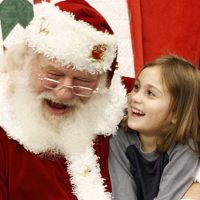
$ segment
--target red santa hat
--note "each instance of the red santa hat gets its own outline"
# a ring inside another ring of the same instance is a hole
[[[62,1],[55,4],[44,2],[35,5],[34,12],[34,17],[30,25],[26,28],[27,34],[26,41],[29,47],[33,49],[35,52],[44,54],[47,57],[60,63],[64,66],[69,66],[82,71],[86,71],[90,73],[103,73],[109,71],[109,77],[112,77],[116,64],[117,42],[112,30],[104,17],[84,0],[65,0],[67,1]]]

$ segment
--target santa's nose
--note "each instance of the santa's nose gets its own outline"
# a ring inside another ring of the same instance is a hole
[[[70,78],[66,78],[64,82],[61,83],[63,84],[58,85],[58,86],[54,91],[56,98],[58,101],[63,102],[70,100],[72,100],[76,96],[73,92],[73,90],[71,86],[72,84],[72,80]]]

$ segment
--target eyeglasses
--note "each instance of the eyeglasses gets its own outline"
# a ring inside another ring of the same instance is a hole
[[[71,89],[74,95],[82,97],[90,97],[93,93],[97,93],[99,90],[99,88],[96,88],[94,89],[82,86],[72,86],[60,85],[61,83],[61,82],[50,78],[44,77],[43,77],[40,75],[38,75],[38,79],[41,80],[43,86],[48,89],[52,90],[55,89],[59,90],[64,88],[68,88]],[[59,84],[60,86],[58,86]]]

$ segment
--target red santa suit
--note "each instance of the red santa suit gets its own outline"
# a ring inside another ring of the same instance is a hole
[[[40,120],[35,119],[35,115],[31,117],[33,110],[27,109],[31,105],[31,101],[25,104],[27,102],[26,95],[20,100],[15,98],[15,95],[9,95],[9,79],[6,78],[8,74],[2,73],[0,76],[2,82],[0,94],[0,126],[2,127],[0,130],[0,199],[4,200],[43,199],[49,200],[58,199],[67,199],[71,200],[80,199],[91,200],[95,199],[102,200],[111,200],[110,190],[111,190],[108,168],[108,138],[107,133],[115,133],[118,124],[123,116],[123,110],[126,105],[126,92],[119,80],[121,78],[116,76],[113,80],[116,84],[111,84],[111,87],[106,89],[107,92],[102,96],[100,94],[101,101],[99,102],[98,98],[90,101],[93,105],[91,108],[90,103],[85,104],[80,110],[81,115],[86,112],[82,119],[87,123],[80,124],[74,123],[75,129],[68,130],[66,126],[60,137],[58,133],[43,131],[43,128],[35,129]],[[92,112],[98,114],[89,118],[89,113],[87,113],[90,108]],[[55,145],[57,145],[56,149],[62,153],[53,153]],[[67,131],[74,130],[69,139]],[[112,111],[113,116],[112,118],[106,110]],[[102,107],[102,102],[107,102],[104,106],[105,110]],[[98,132],[106,135],[97,136]],[[88,138],[86,131],[91,132]],[[78,108],[76,113],[80,114]],[[44,123],[44,128],[48,125]],[[91,127],[89,125],[92,120]]]
[[[22,199],[37,200],[35,199],[41,200],[45,199],[46,200],[76,200],[77,198],[72,193],[71,185],[70,181],[70,177],[67,171],[66,159],[62,157],[50,157],[43,155],[35,155],[28,151],[21,145],[16,141],[8,138],[6,134],[3,129],[0,129],[0,199],[5,200],[7,199],[12,200],[24,200]],[[97,140],[94,148],[100,165],[101,174],[105,184],[107,186],[106,190],[111,192],[110,181],[108,171],[108,137],[99,136]]]

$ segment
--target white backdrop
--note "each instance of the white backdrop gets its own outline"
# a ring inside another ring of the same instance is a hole
[[[86,0],[103,15],[109,23],[117,36],[118,40],[119,50],[118,60],[120,68],[119,69],[121,74],[125,76],[133,77],[135,74],[133,66],[134,61],[133,60],[133,56],[131,42],[131,38],[129,24],[128,9],[127,4],[127,0]]]

